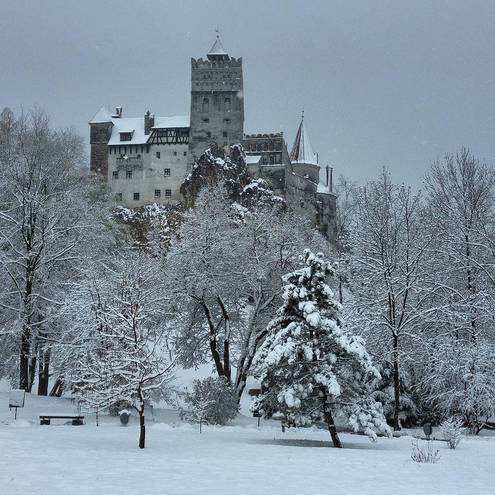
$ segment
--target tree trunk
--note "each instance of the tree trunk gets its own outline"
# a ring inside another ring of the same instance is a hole
[[[333,418],[331,411],[329,409],[325,411],[325,421],[327,424],[328,429],[333,443],[334,448],[342,448],[342,444],[339,438]]]
[[[35,347],[32,356],[29,361],[29,378],[27,392],[31,393],[35,378],[36,374],[37,361],[38,355],[38,342],[36,341]]]
[[[230,319],[226,308],[221,298],[218,296],[218,302],[220,306],[223,315],[225,332],[224,335],[223,364],[224,375],[229,383],[231,383],[231,376],[230,353]]]
[[[29,385],[29,365],[30,343],[30,331],[28,326],[24,326],[21,337],[20,357],[19,366],[19,388],[23,390],[28,391]]]
[[[51,352],[50,348],[48,348],[41,352],[40,351],[39,364],[38,387],[38,395],[42,396],[46,396],[48,394],[49,376],[49,371]]]
[[[393,427],[394,431],[400,431],[401,429],[400,421],[399,417],[400,411],[400,376],[399,372],[398,351],[398,339],[397,335],[394,335],[393,340],[393,370],[394,392],[394,404]]]
[[[53,397],[59,397],[62,395],[64,383],[63,377],[59,377],[56,381],[51,390],[49,395]]]
[[[142,404],[139,410],[140,427],[139,446],[140,450],[145,448],[145,421],[144,408],[144,404]]]

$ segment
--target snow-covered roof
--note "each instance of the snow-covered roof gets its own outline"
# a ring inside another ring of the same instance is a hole
[[[291,163],[317,164],[317,156],[314,152],[311,145],[308,133],[307,133],[304,122],[304,120],[302,117],[296,136],[292,150],[290,154]]]
[[[246,155],[246,159],[245,160],[247,165],[258,164],[260,161],[262,157],[261,155]]]
[[[108,109],[107,109],[105,105],[102,105],[102,106],[94,116],[89,123],[91,124],[102,123],[108,123],[112,121],[112,116]]]
[[[189,114],[185,116],[158,117],[155,117],[155,124],[152,128],[186,128],[190,126],[190,121]]]
[[[113,124],[111,137],[109,141],[109,145],[115,145],[119,144],[128,145],[146,144],[150,136],[145,134],[144,130],[144,117],[138,117],[124,118],[110,118]],[[189,116],[172,116],[170,117],[155,117],[155,124],[154,129],[159,128],[189,128]],[[120,141],[120,133],[132,133],[131,140],[125,141]]]

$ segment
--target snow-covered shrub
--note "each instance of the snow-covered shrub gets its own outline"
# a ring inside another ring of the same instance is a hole
[[[449,449],[456,449],[461,440],[464,429],[462,420],[453,417],[448,419],[447,419],[440,424],[440,431],[443,437],[448,443]]]
[[[239,411],[239,405],[234,391],[228,382],[223,378],[217,378],[209,377],[203,380],[195,380],[193,384],[193,390],[184,395],[184,406],[179,409],[180,418],[187,421],[198,422],[200,426],[204,423],[211,424],[224,425],[234,418],[235,418]]]
[[[263,392],[256,400],[255,406],[266,418],[281,412],[286,420],[297,425],[306,425],[323,420],[327,425],[335,447],[341,447],[333,417],[338,413],[344,416],[355,430],[361,430],[374,440],[377,432],[388,434],[389,430],[380,404],[370,398],[369,382],[380,376],[366,350],[362,339],[346,332],[340,320],[341,305],[334,299],[332,291],[326,282],[327,277],[335,276],[334,267],[321,255],[306,250],[303,257],[303,267],[284,277],[283,303],[276,316],[268,325],[266,330],[267,336],[256,357],[256,369],[263,386]]]
[[[440,459],[440,455],[439,450],[435,448],[432,441],[422,441],[416,440],[412,442],[412,447],[411,458],[414,462],[421,463],[437,463]]]

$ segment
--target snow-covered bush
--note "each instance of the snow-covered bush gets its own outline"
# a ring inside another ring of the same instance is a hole
[[[456,449],[461,440],[464,429],[462,420],[453,417],[448,419],[447,419],[440,424],[440,431],[443,437],[448,443],[449,449]]]
[[[422,441],[416,440],[412,442],[412,447],[411,458],[414,462],[421,463],[437,463],[440,459],[440,455],[439,450],[435,448],[432,441]]]
[[[335,275],[334,267],[321,255],[306,250],[303,259],[304,266],[284,277],[283,303],[276,316],[267,326],[267,336],[256,357],[256,367],[264,391],[256,400],[255,406],[266,418],[280,412],[287,420],[301,426],[323,420],[327,425],[335,447],[341,447],[334,421],[334,414],[338,413],[347,418],[354,430],[361,430],[374,440],[377,432],[389,434],[389,430],[380,404],[370,398],[369,382],[380,375],[372,363],[361,338],[346,333],[340,321],[341,306],[333,297],[333,293],[326,281],[326,277]]]
[[[234,391],[228,382],[223,378],[217,378],[209,377],[203,380],[194,380],[192,391],[184,394],[184,406],[179,408],[179,412],[181,419],[188,421],[200,423],[200,432],[202,423],[224,425],[234,418],[235,418],[239,411],[239,405]]]

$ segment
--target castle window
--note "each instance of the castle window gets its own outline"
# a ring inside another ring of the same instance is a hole
[[[174,151],[173,154],[175,156],[177,156],[177,151]]]
[[[171,189],[165,189],[165,196],[167,197],[171,197]]]
[[[170,176],[170,168],[165,168],[164,171],[164,176],[166,177]]]
[[[120,192],[118,193],[116,193],[115,196],[115,200],[118,201],[122,201],[122,193]]]
[[[209,99],[207,98],[203,98],[202,111],[202,112],[207,113],[209,112]]]
[[[202,122],[205,123],[209,123],[209,118],[206,118],[202,119]]]
[[[184,151],[183,154],[183,156],[187,156],[187,151]]]
[[[207,137],[210,138],[211,138],[211,132],[209,131],[207,131]]]
[[[159,189],[155,189],[154,193],[154,197],[156,198],[160,198],[161,196],[161,190]]]
[[[227,138],[228,134],[227,131],[223,131],[223,133],[222,133],[224,138]]]
[[[225,124],[230,124],[231,120],[229,118],[225,118],[224,121]]]
[[[135,192],[134,194],[133,192],[133,198],[135,201],[139,201],[140,197],[140,193],[139,192]]]
[[[225,98],[224,102],[225,106],[225,111],[230,111],[231,109],[231,99],[229,98]]]
[[[158,158],[159,159],[161,155],[159,150],[158,152],[157,150],[156,154],[156,158]]]
[[[132,170],[127,170],[126,173],[126,179],[132,179],[132,174],[133,176]]]
[[[121,132],[120,135],[120,141],[131,141],[132,139],[132,133],[130,132]]]
[[[114,179],[118,179],[119,177],[119,172],[117,171],[113,171],[112,174],[112,178]]]

